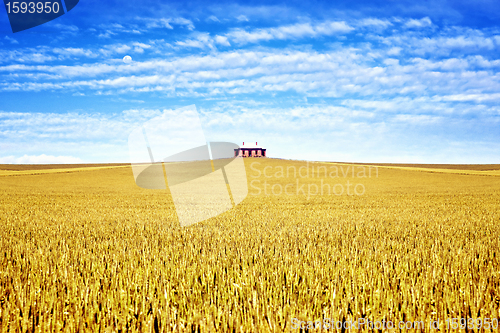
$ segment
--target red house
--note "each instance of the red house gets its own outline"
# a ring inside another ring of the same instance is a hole
[[[244,141],[242,147],[235,149],[234,150],[234,157],[266,157],[266,149],[259,147],[258,146],[256,141],[255,146],[245,146],[245,145]]]

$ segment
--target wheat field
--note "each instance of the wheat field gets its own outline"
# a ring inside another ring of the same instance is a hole
[[[454,318],[469,319],[500,318],[500,166],[485,168],[454,167],[433,169],[380,166],[376,168],[356,165],[245,158],[249,188],[249,196],[236,207],[214,218],[183,228],[179,227],[171,195],[168,190],[145,190],[135,185],[130,166],[61,168],[42,173],[25,167],[21,170],[8,170],[0,174],[0,332],[253,332],[346,331],[335,327],[318,326],[315,322],[336,321],[422,321],[426,325],[414,331],[432,331],[428,323],[440,320],[440,331],[448,331],[445,320]],[[365,326],[347,331],[371,332],[375,329]],[[302,170],[302,175],[286,174],[288,170]]]

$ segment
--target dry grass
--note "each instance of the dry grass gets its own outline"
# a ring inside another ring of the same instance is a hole
[[[43,168],[49,165],[40,165],[40,168],[25,168],[27,169],[22,168],[15,170],[0,170],[0,177],[11,176],[39,175],[45,174],[62,173],[72,173],[76,172],[85,171],[85,172],[105,169],[130,168],[130,164],[126,165],[122,165],[112,166],[104,164],[99,166],[91,165],[81,165],[68,168],[49,168],[51,167]]]
[[[110,163],[106,164],[0,164],[0,170],[18,171],[35,170],[61,169],[83,168],[90,167],[104,167],[123,166],[130,165],[130,163]]]
[[[168,191],[139,189],[134,183],[130,168],[103,169],[77,172],[0,177],[0,327],[2,332],[93,331],[166,331],[241,332],[291,331],[291,318],[307,321],[328,318],[346,320],[364,317],[374,320],[442,320],[455,317],[500,317],[500,211],[500,177],[421,172],[410,170],[379,168],[378,177],[358,178],[347,172],[346,177],[322,179],[327,184],[363,183],[365,195],[272,195],[256,194],[255,186],[263,190],[263,181],[271,185],[296,184],[296,178],[276,177],[279,166],[300,168],[306,163],[265,159],[246,159],[249,181],[255,180],[247,198],[233,210],[187,228],[178,228],[174,208]],[[269,166],[273,177],[266,178],[250,168],[252,161],[256,170]],[[299,178],[300,184],[321,184],[320,177]]]
[[[350,164],[361,165],[366,164],[370,165],[379,166],[405,167],[418,168],[443,169],[466,170],[486,171],[495,170],[500,170],[500,164],[425,164],[391,163],[352,163]]]

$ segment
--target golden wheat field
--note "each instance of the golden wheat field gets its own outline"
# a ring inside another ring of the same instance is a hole
[[[493,323],[500,315],[500,166],[479,167],[455,166],[448,168],[408,166],[368,166],[251,158],[245,159],[249,189],[249,196],[236,207],[216,217],[188,227],[179,227],[169,190],[147,190],[136,187],[130,166],[83,167],[36,170],[11,168],[0,173],[0,332],[309,332],[438,331],[429,325],[439,320],[440,331],[466,331],[450,327],[452,320],[473,321],[473,325]],[[364,325],[345,329],[336,325],[361,321],[376,323],[423,322],[423,327],[404,329]]]

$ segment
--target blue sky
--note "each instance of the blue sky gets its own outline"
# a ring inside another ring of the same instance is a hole
[[[0,8],[0,163],[129,162],[127,140],[132,129],[163,112],[193,104],[198,108],[207,141],[258,142],[273,157],[314,160],[371,162],[462,163],[500,163],[500,6],[498,1],[337,1],[254,2],[92,1],[82,0],[73,10],[49,23],[13,34],[5,10]],[[124,56],[131,56],[132,62],[124,62]]]

